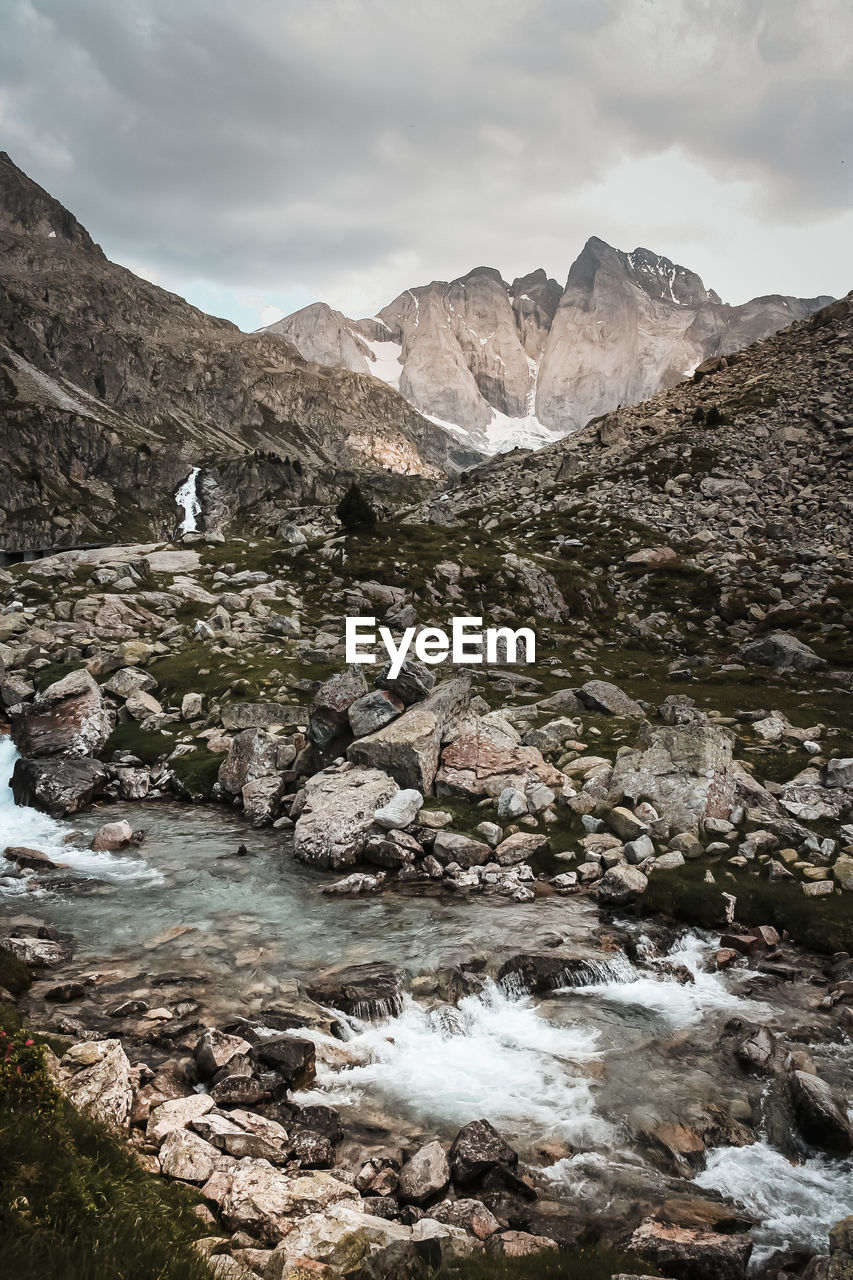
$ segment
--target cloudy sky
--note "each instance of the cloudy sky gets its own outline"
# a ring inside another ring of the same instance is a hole
[[[729,302],[772,291],[808,295],[845,292],[853,283],[853,6],[847,0],[305,0],[0,0],[0,144],[20,166],[73,210],[112,258],[249,329],[320,297],[352,315],[371,314],[407,286],[458,275],[481,263],[498,266],[507,279],[541,265],[561,281],[590,233],[626,249],[644,245],[693,268]]]

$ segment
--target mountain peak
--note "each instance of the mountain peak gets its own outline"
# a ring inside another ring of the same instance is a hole
[[[63,240],[103,257],[102,252],[85,229],[69,211],[15,165],[8,153],[0,150],[0,228],[16,234],[53,240]]]

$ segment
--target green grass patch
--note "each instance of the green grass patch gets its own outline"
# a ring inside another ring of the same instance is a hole
[[[203,746],[192,751],[174,758],[168,762],[176,776],[191,795],[203,795],[209,799],[220,768],[225,756],[214,753]]]
[[[101,753],[102,759],[109,761],[115,752],[129,753],[137,757],[145,764],[153,764],[165,758],[174,748],[176,735],[162,731],[144,731],[134,719],[116,725]]]
[[[23,962],[6,950],[0,948],[0,986],[14,996],[20,995],[30,987],[32,980],[29,969]]]
[[[711,929],[719,927],[724,917],[723,891],[736,895],[735,919],[738,923],[749,926],[768,924],[787,930],[795,941],[816,951],[827,954],[853,949],[853,895],[845,894],[816,898],[806,897],[799,881],[772,884],[761,873],[729,869],[725,863],[701,859],[669,871],[657,871],[650,877],[648,889],[639,902],[642,912],[660,912],[684,922]],[[705,884],[704,875],[709,866],[715,878],[715,884]]]
[[[56,1090],[46,1070],[42,1049],[22,1033],[6,1033],[0,1040],[7,1047],[0,1051],[0,1145],[4,1154],[0,1170],[0,1254],[3,1274],[18,1280],[178,1280],[210,1280],[210,1270],[193,1252],[192,1241],[210,1232],[192,1212],[197,1195],[144,1172],[132,1152],[79,1112]]]
[[[516,1258],[494,1258],[487,1255],[474,1255],[439,1271],[434,1280],[610,1280],[611,1276],[621,1273],[659,1276],[663,1274],[651,1263],[641,1262],[637,1257],[596,1245],[567,1250],[546,1250],[540,1253]]]

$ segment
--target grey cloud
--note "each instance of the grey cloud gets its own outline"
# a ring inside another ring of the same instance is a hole
[[[849,208],[852,127],[853,23],[849,0],[437,0],[416,7],[393,0],[133,0],[0,0],[0,129],[11,156],[75,211],[113,255],[145,263],[171,281],[201,276],[225,287],[272,290],[295,286],[326,294],[346,272],[393,279],[396,261],[418,261],[430,275],[450,275],[479,261],[536,266],[540,247],[566,242],[561,260],[544,265],[562,275],[583,239],[599,228],[564,223],[566,200],[604,178],[625,157],[656,156],[673,147],[717,176],[748,181],[756,217],[777,224],[813,223]]]

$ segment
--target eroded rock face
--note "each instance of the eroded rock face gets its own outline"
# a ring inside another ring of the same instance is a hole
[[[827,1082],[815,1075],[802,1071],[794,1071],[789,1079],[791,1095],[799,1128],[807,1141],[826,1150],[842,1154],[849,1154],[853,1149],[853,1129],[847,1117],[847,1110],[844,1099],[835,1093]]]
[[[416,790],[427,796],[431,794],[438,765],[442,742],[445,736],[466,712],[470,699],[470,679],[459,675],[439,685],[422,701],[411,706],[401,715],[379,730],[352,743],[347,752],[347,758],[357,764],[385,770],[404,788]]]
[[[12,736],[22,755],[33,759],[61,755],[67,757],[86,757],[95,755],[102,749],[112,731],[113,717],[103,698],[100,687],[86,669],[80,669],[52,684],[12,718]]]
[[[297,821],[294,836],[294,853],[298,860],[326,869],[338,869],[352,865],[358,861],[374,823],[373,818],[375,811],[388,803],[398,790],[395,780],[380,769],[357,766],[340,770],[327,770],[312,777],[307,783],[305,804]]]
[[[615,762],[607,798],[609,803],[617,805],[624,800],[635,802],[646,800],[679,831],[697,831],[705,817],[728,818],[736,797],[736,775],[732,760],[732,738],[723,730],[705,722],[652,728],[642,734],[636,748],[621,753]]]

